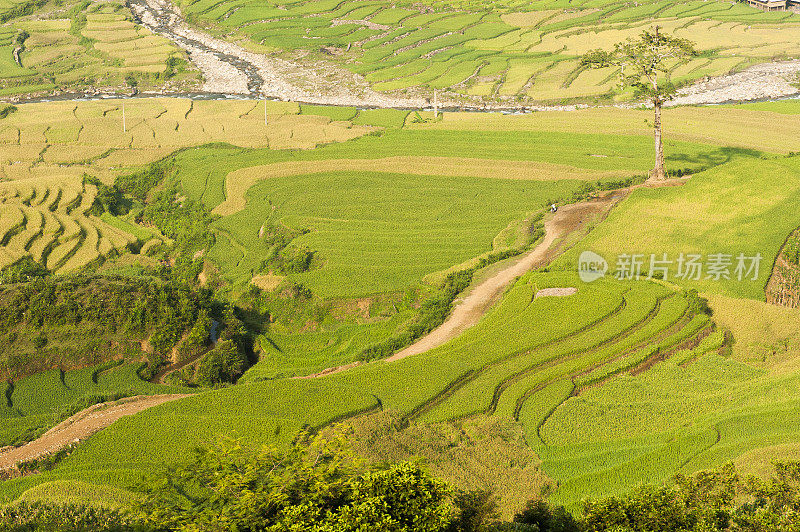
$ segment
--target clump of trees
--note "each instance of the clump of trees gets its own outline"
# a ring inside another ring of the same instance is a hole
[[[17,269],[3,275],[34,280],[0,286],[0,354],[0,378],[15,379],[54,368],[75,368],[97,364],[124,356],[140,356],[141,342],[146,339],[151,348],[148,354],[148,370],[151,374],[166,363],[175,345],[184,346],[193,354],[200,354],[210,346],[212,322],[216,322],[215,332],[221,341],[210,351],[202,384],[209,385],[235,381],[248,365],[251,348],[250,338],[231,306],[216,301],[209,290],[194,287],[177,279],[159,279],[146,277],[118,278],[85,276],[41,277],[34,264],[21,263]]]
[[[433,532],[443,530],[450,522],[449,485],[426,474],[417,464],[401,463],[378,469],[363,469],[338,440],[328,441],[311,438],[283,453],[270,448],[250,452],[234,442],[198,450],[190,464],[168,470],[159,478],[142,486],[143,500],[136,509],[136,515],[154,530],[193,530],[202,531],[235,530],[243,532],[268,530],[329,531],[381,530],[403,532]]]
[[[190,255],[197,251],[209,249],[214,242],[214,234],[207,228],[216,219],[203,204],[183,195],[176,181],[174,159],[170,158],[149,165],[141,171],[120,176],[115,181],[113,189],[122,195],[131,197],[145,206],[136,214],[136,222],[145,225],[155,226],[165,235],[175,241],[178,252]]]
[[[716,471],[703,471],[692,476],[676,475],[671,485],[641,487],[626,495],[585,502],[581,529],[590,532],[684,531],[689,532],[788,532],[800,530],[800,462],[777,462],[775,466],[775,477],[766,480],[751,476],[743,478],[731,464]]]

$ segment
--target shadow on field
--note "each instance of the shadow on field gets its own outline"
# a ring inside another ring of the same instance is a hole
[[[697,153],[690,155],[682,153],[666,155],[666,163],[674,168],[677,165],[684,165],[683,173],[700,172],[730,162],[735,159],[740,158],[759,158],[765,155],[762,151],[747,148],[727,147],[722,147],[703,153]]]

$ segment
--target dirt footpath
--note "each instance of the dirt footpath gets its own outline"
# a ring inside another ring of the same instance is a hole
[[[29,461],[55,452],[69,445],[86,439],[97,432],[109,426],[122,417],[132,415],[154,406],[190,396],[185,394],[171,394],[172,395],[137,396],[110,403],[104,403],[92,406],[78,413],[51,429],[39,438],[18,448],[9,449],[0,453],[0,470],[13,469],[17,463]]]
[[[605,216],[611,208],[627,195],[627,191],[621,191],[584,202],[563,206],[554,215],[549,215],[545,222],[545,237],[536,247],[509,266],[499,271],[472,289],[464,299],[460,301],[443,324],[410,346],[384,360],[391,362],[410,356],[422,353],[446,343],[477,323],[513,282],[528,271],[540,268],[548,264],[557,256],[564,251],[567,236],[582,229],[588,224]]]

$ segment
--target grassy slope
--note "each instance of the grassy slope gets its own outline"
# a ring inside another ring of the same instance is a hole
[[[308,228],[312,232],[293,241],[293,245],[311,248],[323,263],[321,268],[290,276],[324,298],[339,297],[353,298],[370,294],[404,289],[431,273],[449,268],[491,250],[492,238],[513,221],[521,219],[542,208],[549,199],[568,197],[580,184],[574,181],[536,183],[520,181],[348,172],[273,179],[255,186],[249,192],[250,203],[244,211],[227,217],[214,225],[234,237],[248,252],[242,257],[228,241],[220,239],[209,255],[233,281],[249,280],[252,270],[259,267],[268,247],[258,239],[258,229],[267,219],[296,228]]]
[[[613,316],[630,286],[625,283],[606,281],[582,286],[577,295],[567,298],[544,298],[530,301],[534,291],[545,287],[580,285],[572,273],[530,274],[512,289],[502,303],[479,324],[448,344],[428,353],[390,364],[379,362],[319,380],[282,380],[247,383],[228,389],[205,393],[177,403],[158,407],[111,427],[88,442],[53,473],[5,484],[5,495],[13,497],[34,484],[60,478],[79,478],[124,487],[139,475],[159,465],[179,460],[193,445],[213,439],[220,433],[254,442],[285,443],[304,422],[316,427],[344,414],[374,406],[377,399],[382,407],[409,415],[467,372],[479,370],[487,364],[494,364],[532,347],[577,334],[585,327],[593,327],[605,316]],[[483,384],[483,395],[490,394],[495,382]],[[592,365],[603,359],[591,356],[581,363]],[[571,363],[558,370],[569,372],[581,367]],[[664,295],[663,289],[650,285],[659,294]],[[548,322],[548,327],[531,327]],[[571,316],[562,320],[556,316]]]
[[[429,273],[441,270],[489,250],[491,239],[513,220],[540,209],[547,200],[568,197],[580,184],[574,181],[546,182],[355,173],[329,174],[270,179],[252,188],[248,194],[248,207],[242,212],[224,218],[215,225],[237,240],[221,239],[210,255],[220,264],[230,280],[247,280],[260,261],[258,227],[270,217],[293,227],[311,227],[313,232],[297,241],[321,252],[324,263],[321,270],[295,277],[324,296],[358,296],[374,292],[399,289]],[[226,176],[233,170],[250,166],[296,160],[380,158],[413,155],[559,163],[590,170],[635,172],[647,169],[649,138],[551,132],[409,131],[401,130],[328,146],[312,151],[241,150],[211,147],[186,151],[177,156],[180,184],[187,193],[212,208],[223,202]],[[672,142],[669,169],[700,168],[714,157],[715,148],[694,143]],[[351,239],[353,228],[347,224],[358,222],[359,239]],[[369,201],[347,205],[355,197]],[[374,209],[374,198],[387,208]],[[503,212],[496,209],[498,204],[504,204]],[[452,239],[455,230],[461,238]]]
[[[513,351],[546,339],[546,335],[559,332],[539,326],[553,321],[553,316],[579,316],[579,320],[563,325],[562,335],[611,312],[608,306],[599,307],[594,303],[612,304],[611,294],[601,292],[611,284],[593,284],[585,296],[529,304],[534,279],[538,287],[547,286],[541,277],[529,276],[526,283],[519,283],[487,319],[454,342],[435,351],[388,366],[376,364],[318,381],[279,381],[257,382],[205,394],[177,403],[158,407],[110,428],[88,442],[54,473],[4,484],[4,496],[14,498],[30,486],[55,479],[76,478],[124,486],[152,466],[180,459],[192,445],[226,432],[260,441],[285,442],[302,423],[321,424],[341,413],[374,406],[373,392],[388,407],[407,413],[461,375],[502,355],[497,346]],[[542,449],[546,470],[565,483],[555,498],[568,503],[585,494],[619,490],[632,480],[658,480],[683,465],[688,468],[716,464],[763,445],[774,445],[796,440],[796,434],[768,421],[794,412],[794,372],[787,370],[784,376],[769,375],[711,355],[689,368],[696,373],[697,390],[688,392],[687,404],[702,404],[703,398],[742,397],[737,404],[719,406],[687,420],[664,411],[660,433],[644,435],[631,431],[630,417],[609,414],[599,431],[543,431],[544,438],[565,446]],[[668,208],[678,203],[686,214],[705,213],[707,220],[695,221],[689,215],[668,221],[674,231],[662,241],[673,246],[687,242],[700,246],[722,243],[724,238],[758,242],[774,255],[780,231],[783,237],[798,224],[790,212],[773,213],[772,204],[788,205],[797,194],[791,177],[796,170],[794,159],[740,160],[695,176],[696,180],[681,188],[640,192],[624,203],[591,237],[602,243],[642,239],[633,229],[662,223]],[[643,391],[625,391],[631,395],[660,387],[670,391],[675,378],[683,378],[684,370],[663,365],[631,381]],[[534,153],[554,153],[552,161],[570,157],[602,167],[624,164],[611,157],[594,157],[586,150],[551,150],[520,141]],[[595,422],[592,409],[580,409],[580,399],[556,414],[570,420],[570,424],[550,422],[545,427],[583,427]],[[707,152],[725,153],[711,147],[688,154],[695,162],[708,163]],[[257,152],[230,150],[231,158],[253,153],[247,164],[264,164]],[[649,223],[633,224],[618,213],[645,216]],[[716,223],[722,237],[697,230],[709,223]],[[551,277],[556,286],[575,282],[565,273]],[[725,215],[732,221],[749,220],[733,228],[728,223],[708,221]],[[648,154],[643,148],[629,152],[645,166]],[[565,397],[562,389],[552,388],[549,393],[557,403]],[[742,288],[721,284],[718,291],[737,294]],[[575,440],[574,433],[588,433],[593,440]],[[720,426],[720,445],[716,445],[714,426]],[[597,401],[609,401],[597,387]],[[593,150],[607,137],[598,135]],[[217,173],[217,191],[225,176]],[[757,298],[755,289],[740,293]],[[215,152],[196,150],[211,159]],[[380,145],[380,138],[362,140]],[[760,433],[754,429],[757,423],[764,423]],[[564,142],[565,136],[555,135],[551,138]],[[214,173],[227,168],[222,161]],[[601,463],[613,466],[604,472]],[[614,149],[625,150],[623,142]]]
[[[763,289],[770,274],[773,260],[788,234],[800,224],[800,215],[793,207],[800,198],[800,160],[793,158],[767,160],[755,159],[735,162],[696,175],[683,187],[637,191],[575,249],[560,259],[556,266],[574,269],[578,253],[585,249],[591,249],[606,256],[610,266],[614,270],[617,255],[624,253],[666,254],[676,260],[680,253],[698,253],[705,256],[717,253],[754,255],[760,253],[763,259],[757,280],[738,280],[733,274],[730,279],[707,279],[705,273],[700,281],[678,281],[687,286],[707,292],[757,299],[763,298]],[[676,273],[677,266],[673,265],[672,274]]]
[[[0,445],[10,445],[18,438],[27,434],[35,434],[44,430],[73,412],[96,402],[120,396],[147,395],[169,393],[191,393],[192,389],[157,385],[142,381],[136,373],[138,365],[129,363],[110,367],[102,365],[66,372],[62,375],[60,370],[54,370],[42,373],[16,381],[10,391],[4,383],[5,395],[0,413]]]

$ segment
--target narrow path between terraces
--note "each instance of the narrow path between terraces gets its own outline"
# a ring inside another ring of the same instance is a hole
[[[190,396],[185,394],[170,394],[168,395],[138,396],[122,399],[118,401],[94,405],[76,414],[49,430],[39,438],[20,447],[7,449],[0,452],[0,470],[7,470],[14,469],[17,463],[26,462],[54,453],[68,445],[82,441],[99,431],[109,426],[120,418],[138,413],[148,408]]]
[[[499,300],[506,289],[518,278],[528,271],[546,266],[575,243],[581,232],[587,232],[597,223],[603,220],[613,207],[637,188],[650,187],[675,186],[684,184],[688,177],[660,182],[649,182],[622,189],[605,192],[589,200],[560,207],[556,213],[547,217],[545,221],[545,236],[535,248],[513,261],[476,286],[470,288],[464,298],[456,301],[456,306],[444,323],[415,343],[378,362],[389,363],[431,350],[451,340],[476,324],[491,307]],[[317,373],[295,378],[302,379],[317,378],[348,370],[361,364],[353,363],[327,369]]]

